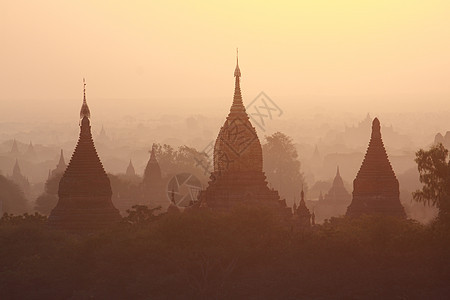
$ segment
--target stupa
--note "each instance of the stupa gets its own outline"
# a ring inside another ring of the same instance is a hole
[[[224,124],[221,128],[214,145],[213,159],[214,169],[210,176],[210,180],[206,189],[200,192],[199,199],[199,203],[200,207],[218,210],[226,211],[238,205],[262,205],[274,208],[283,208],[287,209],[285,201],[280,199],[278,192],[268,187],[265,175],[263,171],[263,165],[262,148],[255,129],[250,122],[249,117],[243,104],[240,86],[240,80],[241,74],[237,59],[237,62],[234,74],[235,80],[235,87],[232,105]]]
[[[349,204],[351,200],[351,196],[349,192],[345,188],[343,180],[340,174],[339,167],[338,165],[336,173],[332,186],[328,192],[325,196],[322,203],[326,204],[338,206],[343,206],[347,207]]]
[[[131,177],[137,176],[136,175],[135,169],[134,167],[130,158],[129,164],[126,170],[126,176]]]
[[[73,232],[89,232],[107,227],[121,220],[119,212],[114,206],[111,200],[112,193],[110,181],[97,154],[92,137],[90,122],[90,111],[86,101],[85,84],[84,82],[84,95],[82,107],[80,113],[80,134],[78,142],[70,161],[59,184],[59,189],[58,194],[59,198],[56,207],[52,210],[48,220],[50,226],[55,228]]]
[[[301,198],[300,202],[298,206],[296,206],[294,201],[293,215],[294,213],[294,222],[295,222],[301,227],[310,227],[311,225],[311,219],[312,215],[309,210],[306,206],[306,203],[304,198],[304,194],[303,187],[301,193]]]
[[[55,176],[58,174],[63,174],[65,171],[67,167],[64,157],[63,151],[61,148],[60,152],[60,156],[59,161],[55,169],[51,171],[51,175],[54,176]]]
[[[170,202],[166,195],[166,191],[162,177],[161,169],[159,164],[157,160],[155,151],[156,145],[154,144],[150,152],[150,158],[145,169],[142,184],[144,199],[146,205],[150,205],[150,208],[161,207],[161,211],[166,211],[170,204]]]
[[[368,148],[360,169],[353,183],[353,196],[352,201],[347,210],[347,216],[358,216],[366,214],[371,215],[385,215],[402,217],[406,217],[405,211],[399,200],[399,183],[392,167],[390,163],[382,140],[379,119],[375,118],[372,124],[372,133]]]

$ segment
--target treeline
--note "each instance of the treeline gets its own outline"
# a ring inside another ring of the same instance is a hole
[[[439,220],[425,226],[415,221],[381,217],[365,217],[357,219],[335,218],[309,229],[297,230],[269,210],[240,208],[228,214],[197,210],[181,213],[172,213],[155,216],[155,211],[138,205],[115,227],[89,235],[73,235],[49,229],[46,224],[46,218],[38,214],[17,216],[5,215],[0,220],[0,293],[2,299],[444,299],[450,295],[450,226]]]

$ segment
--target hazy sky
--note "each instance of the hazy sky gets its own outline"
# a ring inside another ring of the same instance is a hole
[[[192,103],[205,103],[219,99],[231,99],[233,91],[233,74],[235,63],[235,48],[239,47],[243,94],[247,102],[262,89],[270,95],[291,100],[306,95],[330,95],[346,99],[345,105],[357,104],[363,107],[375,99],[364,95],[377,95],[388,104],[396,105],[395,96],[412,96],[413,102],[400,102],[401,105],[425,106],[436,97],[442,99],[450,98],[450,1],[393,1],[337,1],[194,1],[122,1],[0,0],[0,97],[4,107],[18,103],[28,103],[30,109],[49,106],[62,101],[81,100],[82,77],[87,77],[89,97],[100,107],[105,107],[110,99],[130,99],[123,104],[131,107],[149,99],[147,106],[155,105],[156,99],[164,99],[166,106],[175,106],[184,101]],[[72,106],[80,107],[79,101]],[[222,106],[229,107],[229,101]]]

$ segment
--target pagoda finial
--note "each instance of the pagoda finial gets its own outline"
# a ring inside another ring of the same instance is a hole
[[[381,128],[379,119],[376,117],[375,117],[372,123],[372,138],[381,138]]]
[[[87,104],[86,97],[86,85],[85,78],[83,78],[83,103],[80,112],[80,119],[82,119],[85,117],[90,118],[90,112],[89,108]]]
[[[150,160],[156,160],[155,151],[156,145],[157,144],[153,143],[150,151],[149,151],[151,155],[150,156]]]
[[[236,50],[236,66],[234,74],[235,77],[241,77],[241,74],[240,69],[238,63],[238,47]]]
[[[340,176],[340,172],[339,165],[337,167],[337,171],[336,176]]]
[[[302,183],[301,197],[301,202],[304,202],[304,190],[303,185]]]

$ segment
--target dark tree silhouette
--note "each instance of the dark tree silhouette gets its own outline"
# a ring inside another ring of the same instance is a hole
[[[62,173],[58,173],[53,175],[46,181],[44,193],[41,194],[36,200],[34,209],[38,212],[44,215],[49,215],[52,209],[57,205],[58,197],[59,183],[63,174]]]
[[[270,185],[278,190],[278,191],[282,197],[291,198],[294,193],[298,195],[303,184],[306,190],[306,185],[304,181],[304,177],[301,171],[301,164],[299,160],[297,151],[293,143],[292,138],[280,132],[277,132],[272,135],[265,137],[266,143],[262,145],[264,161],[264,170]]]
[[[19,214],[23,213],[27,211],[27,201],[25,197],[23,192],[17,184],[1,175],[0,176],[0,211],[2,214],[5,213]]]
[[[449,151],[440,143],[433,146],[427,151],[421,149],[417,152],[415,161],[417,162],[420,176],[420,182],[424,184],[423,188],[413,193],[413,198],[417,201],[426,204],[436,206],[439,210],[438,218],[442,220],[449,221],[450,219],[450,170]]]
[[[171,177],[176,174],[181,173],[190,173],[194,175],[205,185],[208,180],[209,174],[204,171],[206,170],[197,164],[196,158],[204,157],[204,154],[200,153],[194,148],[186,146],[180,146],[176,151],[172,146],[165,144],[164,145],[156,144],[155,146],[156,156],[160,166],[163,173],[163,177]]]

